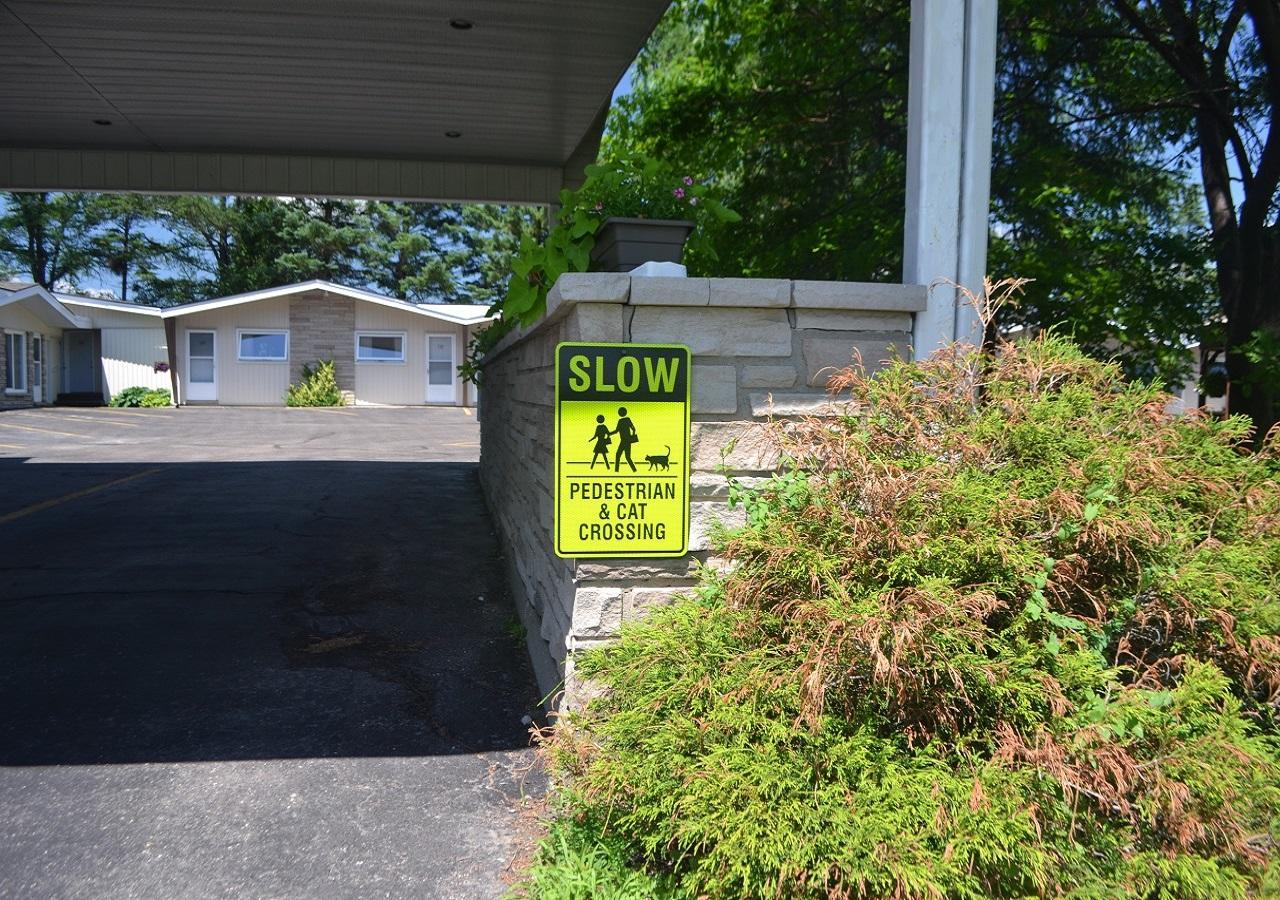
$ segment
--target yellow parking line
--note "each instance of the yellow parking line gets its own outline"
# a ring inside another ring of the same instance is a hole
[[[81,433],[72,433],[37,427],[18,424],[19,423],[0,422],[0,427],[16,428],[28,431],[32,431],[63,436],[68,436],[82,438],[88,438],[92,436]]]
[[[117,408],[103,407],[100,413],[91,414],[96,417],[129,416],[147,418],[156,418],[155,414],[135,412]],[[171,407],[158,407],[155,409],[167,409]]]
[[[56,419],[72,419],[81,421],[102,422],[122,427],[130,427],[134,428],[143,427],[137,423],[115,422],[110,421],[107,417],[103,417],[90,415],[82,415],[63,413],[56,414]],[[42,413],[28,414],[20,414],[23,415],[41,417],[46,415]]]
[[[11,449],[22,449],[21,445],[16,445],[0,443],[0,448]]]
[[[6,524],[17,519],[105,489],[141,478],[161,470],[157,467],[139,472],[73,492],[23,508],[0,517],[0,525]]]

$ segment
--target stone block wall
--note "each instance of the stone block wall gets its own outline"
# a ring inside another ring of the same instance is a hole
[[[355,318],[355,299],[323,291],[310,291],[306,293],[291,295],[289,300],[290,356],[290,384],[301,380],[303,365],[311,365],[320,360],[333,360],[336,380],[348,403],[354,402],[355,380],[354,346]]]
[[[746,481],[769,475],[778,463],[760,427],[771,417],[823,412],[832,408],[824,390],[830,374],[858,357],[871,369],[896,353],[909,355],[913,313],[925,307],[927,289],[915,286],[783,280],[640,277],[621,272],[564,275],[550,293],[547,316],[534,326],[508,335],[486,359],[482,377],[480,481],[506,550],[508,572],[541,685],[555,706],[581,702],[586,688],[573,677],[573,653],[616,637],[621,624],[669,601],[692,585],[695,566],[711,558],[710,534],[714,523],[737,524],[740,511],[727,508],[728,474]],[[690,554],[680,559],[559,559],[553,553],[554,351],[560,341],[685,344],[692,350],[691,521]]]

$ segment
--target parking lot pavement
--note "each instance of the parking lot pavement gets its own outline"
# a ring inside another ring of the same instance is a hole
[[[476,419],[457,409],[187,409],[175,410],[36,410],[0,414],[0,601],[7,626],[0,631],[0,897],[485,897],[502,893],[501,875],[515,851],[523,798],[541,792],[522,720],[539,698],[501,576],[500,556],[476,483]]]

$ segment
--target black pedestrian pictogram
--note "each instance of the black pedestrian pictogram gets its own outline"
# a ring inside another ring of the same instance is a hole
[[[620,471],[621,463],[624,456],[632,472],[638,471],[631,457],[631,448],[639,439],[635,426],[627,415],[626,407],[620,407],[618,411],[619,419],[615,429],[609,434],[618,436],[618,447],[615,455],[614,470]]]
[[[602,459],[606,470],[610,468],[608,457],[608,447],[611,442],[610,432],[605,424],[605,417],[597,414],[596,419],[597,425],[593,437],[589,440],[594,442],[591,464],[593,470],[598,456]]]

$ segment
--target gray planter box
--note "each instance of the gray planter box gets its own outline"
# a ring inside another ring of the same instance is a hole
[[[694,226],[693,222],[685,220],[662,220],[635,218],[608,218],[596,234],[596,242],[591,254],[593,271],[627,272],[646,262],[680,262],[684,245]]]

